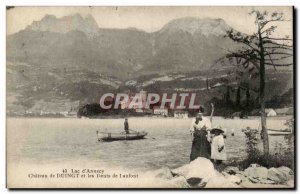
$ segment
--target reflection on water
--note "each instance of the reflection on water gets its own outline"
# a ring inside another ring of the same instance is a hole
[[[149,169],[155,169],[164,166],[168,166],[172,168],[180,166],[189,162],[189,157],[191,145],[191,137],[188,129],[190,125],[191,119],[157,118],[129,118],[129,124],[131,129],[139,131],[147,131],[149,135],[147,139],[131,141],[101,142],[97,142],[96,130],[102,131],[119,132],[123,132],[123,119],[53,119],[45,118],[41,119],[35,118],[7,118],[8,151],[8,159],[14,161],[29,160],[33,162],[45,163],[71,161],[80,158],[110,166],[121,166],[130,168]],[[248,120],[214,118],[213,125],[221,125],[225,128],[230,129],[234,129],[235,135],[231,137],[229,129],[227,134],[226,145],[228,154],[228,158],[237,158],[246,156],[245,138],[241,129],[247,126],[254,128],[258,126],[259,118],[247,119]],[[275,129],[279,129],[284,127],[285,119],[273,119],[267,121],[268,127]],[[287,146],[283,136],[270,136],[270,146],[275,147],[277,141]]]

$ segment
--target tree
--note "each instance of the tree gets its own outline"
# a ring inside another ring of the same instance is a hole
[[[283,18],[283,13],[276,12],[270,13],[266,11],[263,12],[255,10],[249,13],[249,14],[255,17],[256,32],[251,35],[247,35],[240,32],[237,32],[232,29],[228,31],[226,36],[232,40],[240,44],[242,46],[236,51],[227,50],[229,53],[220,60],[228,59],[231,64],[234,58],[237,66],[242,67],[250,73],[253,78],[259,76],[259,100],[261,112],[261,121],[263,146],[265,154],[269,154],[269,143],[266,123],[265,102],[265,76],[266,66],[271,66],[274,68],[293,65],[292,61],[293,51],[292,39],[287,36],[281,37],[271,37],[277,27],[272,23],[288,21]],[[242,71],[237,74],[242,74]]]
[[[229,106],[230,102],[230,86],[227,85],[226,90],[226,96],[225,101],[227,106]]]
[[[240,92],[240,87],[238,87],[236,97],[236,107],[239,108],[240,106],[240,97],[241,99]]]
[[[250,104],[250,91],[248,87],[246,90],[246,109],[249,110]]]

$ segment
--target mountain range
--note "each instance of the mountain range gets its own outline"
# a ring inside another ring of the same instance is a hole
[[[192,81],[191,91],[200,83],[195,73],[199,72],[204,73],[216,69],[219,74],[214,77],[226,75],[226,68],[215,65],[216,60],[225,55],[229,47],[232,51],[240,47],[237,44],[225,36],[227,31],[233,29],[222,19],[200,18],[181,18],[170,21],[159,30],[151,33],[134,28],[120,29],[111,29],[99,28],[93,16],[89,15],[84,17],[78,14],[58,18],[53,15],[46,15],[39,21],[35,21],[19,32],[7,36],[7,95],[8,107],[14,110],[27,110],[46,101],[78,101],[82,104],[97,101],[99,95],[105,92],[144,89],[152,90],[153,87],[162,90],[164,86],[174,91],[179,88],[189,88]],[[285,79],[286,87],[281,87],[279,95],[285,93],[292,87],[290,70]],[[163,77],[172,75],[177,78],[171,80],[159,79],[155,81],[155,77]]]
[[[76,66],[90,69],[110,75],[126,78],[136,75],[136,72],[147,74],[155,72],[169,72],[175,69],[186,72],[194,70],[205,70],[214,64],[215,60],[220,57],[225,53],[224,48],[234,48],[235,44],[227,38],[223,38],[227,30],[232,29],[221,19],[212,19],[182,18],[173,20],[164,26],[161,30],[151,33],[133,28],[123,29],[107,29],[99,28],[94,18],[90,15],[83,17],[78,14],[57,18],[52,15],[47,15],[39,21],[35,21],[25,29],[7,37],[7,59],[29,63],[34,65],[49,64],[57,66]]]

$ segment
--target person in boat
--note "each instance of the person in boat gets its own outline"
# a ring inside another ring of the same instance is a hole
[[[227,157],[225,143],[224,136],[225,132],[220,125],[217,127],[216,127],[211,130],[211,134],[213,135],[211,147],[211,159],[215,164],[216,166],[220,165],[223,161],[227,160]]]
[[[191,134],[193,139],[190,157],[190,161],[194,160],[198,157],[204,157],[208,159],[210,159],[211,154],[210,135],[209,129],[211,129],[211,125],[214,108],[212,103],[212,109],[211,118],[204,117],[202,112],[199,112],[196,116],[196,117],[192,122],[190,129]]]
[[[124,131],[125,129],[126,134],[129,134],[129,125],[128,120],[129,119],[125,118],[124,127]]]

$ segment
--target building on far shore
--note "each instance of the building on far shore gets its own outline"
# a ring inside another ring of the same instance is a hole
[[[79,101],[60,100],[56,100],[50,101],[38,100],[34,105],[34,106],[27,110],[26,110],[25,114],[29,115],[30,114],[34,114],[42,116],[53,115],[72,116],[77,115],[77,111],[79,106]]]
[[[155,115],[168,116],[168,109],[166,108],[162,108],[158,106],[154,106],[156,107],[153,107],[153,114]]]
[[[174,117],[177,118],[188,118],[188,112],[183,110],[175,110],[174,113]]]
[[[269,117],[277,116],[277,114],[275,110],[271,108],[267,109],[265,109],[265,114],[266,112],[268,118]]]
[[[135,112],[138,113],[143,113],[145,111],[143,109],[139,108],[135,109]]]
[[[280,108],[276,109],[271,108],[265,109],[265,112],[268,117],[277,116],[293,115],[293,107],[288,107],[284,108]],[[251,110],[251,115],[254,116],[260,116],[261,114],[261,113],[260,109],[256,109],[252,111]]]

